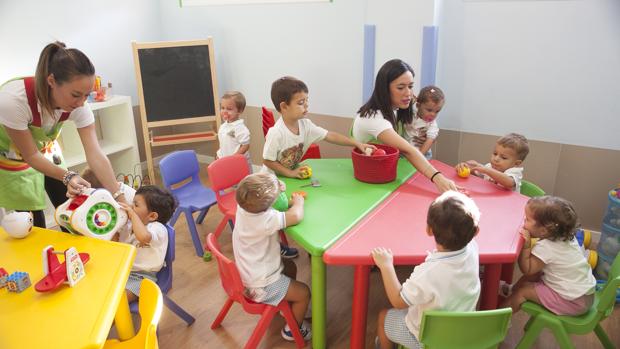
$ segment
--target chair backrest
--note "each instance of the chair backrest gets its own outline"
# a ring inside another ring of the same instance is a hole
[[[503,308],[494,310],[466,312],[454,312],[434,310],[430,311],[425,311],[422,319],[419,338],[420,342],[424,344],[426,348],[432,349],[437,348],[453,348],[470,349],[496,348],[505,338],[512,313],[511,308]]]
[[[191,150],[174,151],[166,156],[159,162],[160,171],[164,186],[174,193],[180,190],[186,189],[187,186],[201,185],[199,177],[199,165],[195,151]],[[174,185],[185,181],[189,179],[189,182],[175,188]]]
[[[594,304],[598,313],[601,313],[603,319],[609,316],[613,310],[616,300],[618,287],[620,287],[620,253],[618,253],[615,258],[613,263],[609,271],[607,281],[603,287],[597,292],[597,298],[598,304]]]
[[[244,296],[244,289],[239,272],[234,262],[229,259],[221,253],[215,234],[211,233],[207,237],[207,245],[217,262],[222,286],[230,298],[240,303],[245,307],[247,302]]]
[[[249,174],[249,170],[247,160],[243,155],[237,154],[221,158],[220,158],[211,163],[207,168],[208,176],[213,190],[218,198],[219,199],[222,190],[228,189],[239,183],[244,178]]]
[[[173,269],[172,265],[175,258],[175,229],[168,224],[166,224],[168,235],[168,246],[166,252],[164,261],[165,263],[161,270],[157,274],[157,283],[163,293],[166,294],[172,286],[173,274]]]
[[[531,197],[535,197],[542,196],[546,194],[544,190],[539,187],[535,184],[527,181],[526,180],[522,180],[521,182],[520,193],[531,198]]]
[[[162,294],[158,286],[152,281],[144,278],[140,287],[140,293],[139,312],[141,320],[141,326],[139,331],[136,336],[129,340],[135,345],[127,346],[134,348],[157,349],[158,345],[157,336],[156,332],[158,323],[160,319],[163,305],[163,299]],[[139,345],[144,342],[144,346]]]
[[[272,112],[265,107],[263,105],[262,110],[262,128],[265,138],[269,129],[269,128],[273,127],[275,123],[275,120]]]

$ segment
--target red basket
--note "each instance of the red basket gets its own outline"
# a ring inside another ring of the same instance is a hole
[[[396,177],[399,154],[399,150],[391,146],[380,144],[373,144],[378,148],[385,150],[386,155],[370,156],[364,154],[356,148],[353,149],[352,154],[352,160],[354,173],[354,177],[360,181],[370,183],[385,183],[393,181]]]

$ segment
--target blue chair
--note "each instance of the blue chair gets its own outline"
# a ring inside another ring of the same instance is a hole
[[[168,245],[165,257],[165,262],[164,266],[157,274],[157,283],[163,295],[163,302],[166,306],[169,309],[186,322],[188,326],[195,322],[195,318],[188,313],[166,295],[172,286],[173,274],[172,275],[173,270],[172,263],[175,258],[175,231],[173,227],[167,224],[166,225],[168,233]],[[130,310],[135,313],[138,312],[138,302],[136,301],[130,304]]]
[[[215,193],[210,189],[202,185],[199,176],[199,166],[196,154],[193,150],[174,151],[167,155],[161,160],[159,164],[161,176],[165,187],[169,189],[178,201],[178,206],[169,223],[173,227],[182,212],[186,218],[188,227],[190,231],[196,253],[199,257],[203,257],[204,251],[192,216],[193,212],[201,211],[195,223],[201,224],[210,207],[217,203]]]

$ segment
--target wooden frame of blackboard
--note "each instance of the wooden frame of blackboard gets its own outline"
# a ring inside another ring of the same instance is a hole
[[[132,42],[132,45],[136,75],[140,111],[147,164],[149,175],[153,183],[157,181],[154,175],[154,170],[151,147],[168,145],[217,140],[217,131],[220,127],[221,121],[219,113],[219,95],[217,91],[217,80],[215,70],[214,52],[212,38],[208,37],[207,39],[200,40],[160,42],[140,43]],[[209,64],[211,81],[211,90],[213,93],[213,115],[205,115],[189,117],[174,116],[167,120],[163,120],[153,121],[149,121],[149,115],[147,115],[147,107],[145,101],[145,96],[140,56],[140,50],[145,50],[165,48],[191,47],[192,46],[204,46],[208,47]],[[210,131],[178,134],[172,134],[153,137],[150,129],[158,127],[186,124],[202,123],[204,122],[215,123],[215,129]]]

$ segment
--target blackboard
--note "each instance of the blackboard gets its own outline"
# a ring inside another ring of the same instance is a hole
[[[147,122],[165,121],[216,115],[214,95],[214,85],[212,79],[212,70],[208,44],[187,46],[148,48],[138,49],[139,66],[145,106]]]

